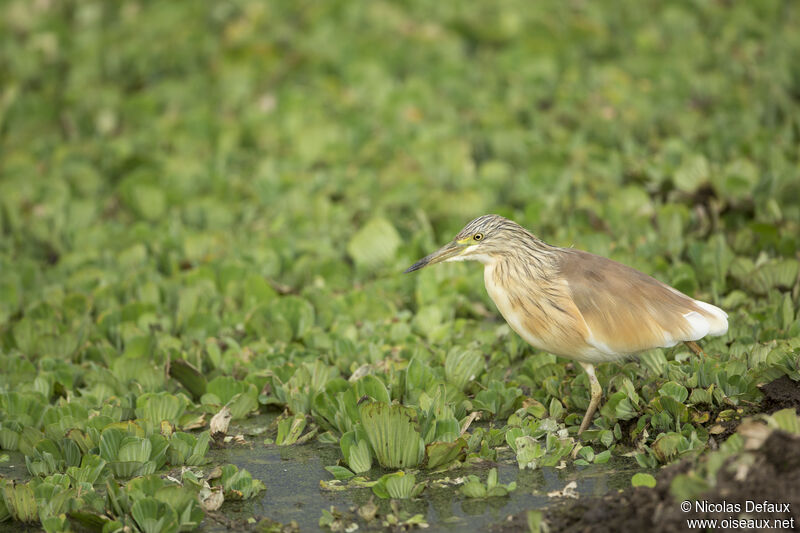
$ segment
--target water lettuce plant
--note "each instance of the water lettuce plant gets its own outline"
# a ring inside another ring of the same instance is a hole
[[[309,432],[303,435],[303,431],[307,428],[308,422],[306,415],[298,414],[293,417],[282,417],[278,420],[277,427],[277,434],[275,439],[275,443],[280,446],[286,446],[305,442],[313,438],[317,432],[316,426],[312,425]]]
[[[230,410],[233,419],[242,419],[258,407],[257,390],[254,385],[236,380],[229,376],[219,376],[208,383],[205,394],[200,399],[201,403],[216,412],[223,406],[227,406]]]
[[[188,483],[181,485],[163,479],[157,475],[147,475],[132,480],[123,486],[110,481],[106,486],[108,506],[111,510],[111,520],[107,520],[103,527],[109,530],[127,527],[149,532],[165,531],[172,532],[191,530],[198,526],[204,515],[197,498],[197,488]]]
[[[364,403],[360,408],[360,415],[362,427],[379,464],[385,468],[412,468],[420,464],[424,457],[425,443],[416,427],[416,412],[406,407],[378,402]]]
[[[369,471],[372,466],[373,458],[373,454],[369,439],[363,427],[359,427],[344,434],[340,440],[340,449],[345,461],[352,471],[356,473],[363,473]],[[416,441],[412,444],[416,445]],[[393,442],[392,446],[396,445]]]
[[[507,458],[526,468],[595,463],[633,455],[644,469],[710,453],[747,416],[778,408],[770,385],[800,382],[800,262],[800,189],[797,168],[797,12],[784,2],[666,2],[626,0],[614,9],[595,3],[501,1],[490,9],[480,3],[331,1],[314,8],[291,2],[121,2],[1,2],[0,6],[0,379],[0,453],[25,463],[20,481],[3,480],[0,519],[22,520],[50,531],[67,530],[78,515],[94,529],[191,529],[200,515],[182,501],[199,492],[260,497],[259,483],[222,466],[208,450],[211,418],[228,412],[226,438],[254,419],[282,417],[265,431],[279,445],[321,444],[342,453],[336,474],[367,484],[394,470],[428,472]],[[730,332],[703,343],[704,357],[677,346],[596,368],[605,393],[591,430],[574,435],[590,397],[590,383],[574,364],[530,347],[503,322],[482,286],[480,268],[451,262],[411,277],[400,274],[415,259],[483,212],[511,217],[554,244],[583,249],[621,261],[729,312]],[[180,476],[181,497],[173,501],[161,487],[128,493],[128,483],[199,464],[220,477]]]
[[[0,519],[4,520],[10,518],[23,522],[29,523],[37,521],[38,515],[38,510],[32,487],[26,483],[20,484],[7,480],[0,480],[0,494],[2,494],[2,505],[0,505]]]
[[[191,466],[198,466],[207,463],[206,454],[209,448],[210,436],[210,431],[205,431],[197,435],[184,432],[177,432],[172,434],[169,439],[169,447],[167,453],[167,457],[168,463],[174,466],[182,465]]]
[[[212,486],[218,486],[222,488],[225,498],[231,500],[239,500],[251,498],[266,488],[262,481],[252,478],[251,474],[245,469],[240,470],[236,465],[229,464],[224,466],[209,477]]]
[[[426,486],[425,482],[416,483],[416,476],[401,470],[393,473],[386,474],[380,477],[372,488],[374,494],[381,498],[402,499],[412,499],[418,497],[422,492]]]
[[[173,395],[167,392],[163,391],[158,393],[146,393],[140,396],[136,400],[136,417],[149,420],[157,424],[161,424],[164,420],[174,426],[179,424],[181,417],[184,413],[189,402],[187,398],[181,395]]]
[[[153,434],[148,437],[139,436],[115,427],[110,427],[103,431],[100,440],[99,447],[100,457],[108,463],[109,468],[114,476],[118,478],[128,478],[151,474],[162,467],[166,461],[166,454],[169,443],[161,434]]]
[[[505,496],[517,489],[516,481],[508,484],[502,484],[498,483],[497,468],[491,468],[487,476],[486,484],[481,482],[479,477],[475,475],[469,475],[464,483],[459,489],[462,494],[469,498],[485,498]]]

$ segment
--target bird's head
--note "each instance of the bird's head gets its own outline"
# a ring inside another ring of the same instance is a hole
[[[468,223],[455,237],[452,241],[433,253],[419,260],[405,271],[407,273],[415,271],[429,265],[441,262],[454,261],[475,260],[484,263],[489,263],[498,256],[514,251],[514,245],[519,238],[534,238],[529,232],[514,222],[498,215],[488,214],[477,218]]]

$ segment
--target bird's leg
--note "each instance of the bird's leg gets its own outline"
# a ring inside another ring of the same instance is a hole
[[[684,341],[684,344],[696,355],[701,357],[705,357],[706,355],[702,349],[696,342],[692,341]]]
[[[578,432],[579,435],[588,428],[592,420],[594,414],[599,404],[602,394],[602,389],[596,377],[593,364],[580,362],[581,365],[588,375],[591,389],[591,400]]]

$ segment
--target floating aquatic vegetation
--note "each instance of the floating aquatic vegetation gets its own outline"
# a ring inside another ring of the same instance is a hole
[[[99,444],[100,457],[106,461],[110,469],[115,477],[124,479],[153,473],[164,465],[169,444],[166,438],[158,434],[153,434],[148,437],[141,437],[137,435],[128,433],[118,428],[110,427],[102,432]]]
[[[12,480],[1,479],[0,482],[0,493],[2,496],[3,505],[0,509],[0,520],[4,515],[19,521],[29,523],[35,522],[38,518],[38,509],[33,490],[30,483],[17,483]]]
[[[201,398],[201,403],[205,406],[212,408],[216,412],[224,406],[228,407],[234,420],[244,418],[258,407],[258,392],[255,386],[235,379],[229,376],[219,376],[208,383],[206,392]]]
[[[360,413],[361,423],[372,450],[381,466],[385,468],[412,468],[420,464],[424,458],[425,444],[415,424],[416,413],[413,409],[397,405],[391,405],[380,402],[367,402],[360,407]]]
[[[177,432],[172,434],[169,439],[169,448],[167,452],[167,459],[169,464],[176,466],[180,465],[193,466],[198,466],[207,463],[206,454],[209,448],[210,436],[210,431],[204,431],[198,435],[182,432]]]
[[[393,473],[383,475],[372,488],[373,492],[380,498],[405,499],[412,499],[418,497],[427,485],[425,482],[416,483],[416,478],[414,474],[407,473],[401,470]]]
[[[235,500],[248,499],[266,489],[265,485],[259,480],[253,479],[250,473],[245,469],[240,470],[234,465],[228,464],[217,470],[219,475],[208,475],[212,486],[221,486],[226,500]]]
[[[275,440],[275,444],[282,446],[286,446],[295,444],[305,442],[312,438],[316,435],[317,429],[313,424],[310,431],[301,437],[308,424],[307,416],[302,414],[298,414],[293,417],[284,417],[279,420],[277,426],[277,434]]]
[[[459,490],[463,495],[469,498],[485,498],[505,496],[517,489],[516,482],[512,482],[508,484],[502,484],[498,483],[498,476],[496,468],[492,468],[488,473],[487,480],[485,484],[481,482],[479,477],[475,475],[469,475],[464,483]]]
[[[181,384],[191,395],[194,400],[198,400],[207,392],[207,381],[204,375],[190,363],[183,359],[177,358],[171,360],[169,366],[169,375]]]
[[[67,467],[74,467],[80,465],[82,456],[81,451],[77,444],[72,439],[62,439],[58,442],[48,439],[41,439],[33,448],[30,455],[26,455],[25,459],[28,470],[33,476],[47,476],[56,473],[64,473]]]
[[[373,455],[368,436],[362,426],[358,426],[357,428],[342,435],[340,442],[340,448],[345,461],[354,473],[363,473],[369,471],[372,465]]]
[[[468,383],[474,380],[483,372],[485,365],[483,354],[478,350],[473,348],[465,349],[456,346],[451,349],[446,356],[444,369],[446,378],[448,382],[455,386],[458,390],[462,390]]]
[[[163,391],[158,393],[146,393],[138,397],[136,401],[136,416],[140,418],[148,420],[159,425],[162,421],[167,421],[173,426],[177,426],[189,403],[188,399],[181,395],[174,395]]]
[[[476,409],[484,411],[499,419],[507,418],[510,414],[518,408],[518,403],[522,398],[522,392],[519,388],[505,385],[498,381],[494,380],[490,382],[487,390],[483,390],[477,393],[473,402]]]
[[[425,450],[426,458],[425,467],[429,469],[436,469],[445,467],[457,460],[468,446],[467,441],[463,438],[459,438],[451,442],[435,442],[427,445]]]

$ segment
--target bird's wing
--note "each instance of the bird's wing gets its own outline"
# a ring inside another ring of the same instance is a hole
[[[583,318],[589,331],[587,342],[601,351],[611,354],[630,354],[657,347],[669,347],[683,341],[697,340],[707,335],[723,335],[727,330],[727,315],[719,308],[693,299],[657,280],[637,270],[603,257],[572,249],[562,249],[559,272],[567,284],[572,299]]]

